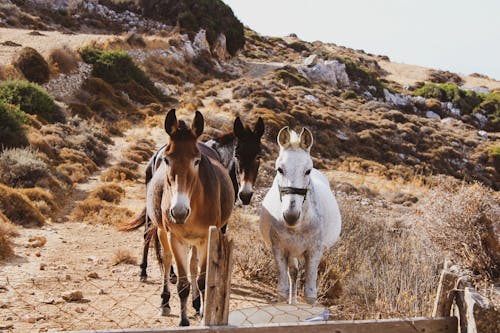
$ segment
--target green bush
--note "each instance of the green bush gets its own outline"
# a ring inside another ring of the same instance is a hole
[[[282,81],[289,86],[299,86],[310,87],[311,83],[308,79],[300,74],[296,68],[289,66],[285,66],[285,67],[278,69],[275,74],[275,78]]]
[[[49,122],[63,121],[64,118],[60,110],[54,102],[54,99],[48,94],[46,90],[36,84],[25,81],[8,81],[0,83],[0,99],[7,103],[19,106],[20,110],[26,113],[40,116],[40,117]]]
[[[350,80],[353,80],[359,83],[360,86],[366,88],[372,86],[376,88],[376,92],[372,92],[374,96],[379,97],[383,97],[384,95],[383,91],[384,87],[379,79],[377,73],[370,69],[348,58],[335,57],[336,60],[342,62],[346,67],[346,72]]]
[[[243,24],[236,18],[230,7],[220,0],[140,0],[139,3],[144,15],[164,22],[174,26],[179,24],[182,32],[187,34],[192,38],[201,29],[205,29],[207,33],[207,40],[211,46],[216,41],[218,34],[223,33],[226,37],[226,44],[228,52],[234,56],[238,50],[243,48],[245,41]]]
[[[287,46],[297,52],[308,51],[309,51],[309,49],[305,44],[305,43],[299,41],[295,41],[293,42],[287,45]]]
[[[355,91],[351,90],[346,90],[348,91],[343,92],[340,97],[345,100],[352,99],[356,99],[358,96]]]
[[[26,115],[21,111],[18,106],[11,105],[4,102],[0,99],[0,151],[4,148],[15,147],[20,147],[29,144],[25,135],[25,130],[24,125],[27,121]]]
[[[471,114],[476,107],[484,100],[484,96],[478,94],[471,90],[463,90],[454,84],[444,84],[426,83],[425,85],[415,91],[414,95],[429,98],[435,98],[443,102],[452,102],[454,106],[458,107],[463,114]]]
[[[83,60],[88,63],[93,65],[92,75],[96,77],[101,78],[105,81],[111,84],[122,84],[135,83],[145,88],[156,97],[163,98],[163,96],[160,91],[156,88],[145,72],[138,67],[126,51],[104,51],[88,47],[85,47],[79,51]]]
[[[41,84],[49,81],[50,72],[48,64],[42,56],[34,49],[29,47],[24,47],[21,51],[18,57],[14,63],[15,66],[18,67],[25,77],[29,81]]]

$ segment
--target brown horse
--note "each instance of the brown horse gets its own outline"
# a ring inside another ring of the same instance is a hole
[[[178,270],[177,288],[181,306],[181,326],[189,325],[186,308],[190,287],[187,272],[191,270],[191,282],[194,292],[204,295],[208,233],[209,226],[216,226],[220,228],[226,225],[232,211],[235,193],[228,173],[219,162],[201,153],[197,143],[199,136],[203,133],[204,123],[203,115],[197,111],[190,128],[182,121],[177,120],[174,109],[167,114],[165,121],[165,128],[170,140],[163,153],[163,162],[154,173],[147,190],[146,206],[147,214],[156,228],[163,251],[163,287],[161,307],[163,316],[170,314],[168,282],[168,276],[173,254]],[[192,247],[191,263],[188,261],[189,248]]]
[[[236,117],[234,123],[232,132],[226,133],[204,142],[198,142],[198,147],[201,153],[217,159],[228,171],[232,181],[234,189],[244,206],[250,203],[253,193],[253,189],[257,176],[260,163],[260,157],[262,149],[261,140],[264,130],[264,124],[263,119],[259,117],[253,129],[241,122],[240,117]],[[141,272],[140,277],[141,281],[146,281],[147,277],[148,255],[151,240],[153,240],[156,250],[160,249],[155,231],[150,228],[149,218],[146,214],[146,208],[132,220],[121,226],[121,230],[126,231],[134,230],[145,224],[144,243],[142,261],[140,265]],[[167,145],[163,145],[153,156],[146,167],[146,173],[145,178],[147,187],[156,170],[163,162],[163,154]],[[193,299],[193,306],[198,313],[200,309],[199,300]],[[171,282],[175,284],[177,279],[172,267],[170,273]],[[223,227],[223,233],[226,227]]]

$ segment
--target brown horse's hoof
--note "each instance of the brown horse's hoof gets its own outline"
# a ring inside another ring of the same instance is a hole
[[[183,318],[183,320],[182,318],[179,324],[179,326],[189,326],[190,324],[188,319],[187,318]]]
[[[166,316],[170,315],[171,311],[171,308],[168,306],[164,307],[161,310],[161,316]]]
[[[146,282],[147,280],[147,275],[141,275],[140,278],[140,282]]]
[[[170,281],[172,284],[176,284],[177,282],[177,275],[173,274],[171,274],[170,277]]]

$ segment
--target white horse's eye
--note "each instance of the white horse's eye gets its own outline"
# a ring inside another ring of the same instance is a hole
[[[283,169],[282,168],[278,168],[277,171],[278,173],[283,174]]]
[[[311,169],[310,169],[306,171],[305,174],[305,175],[309,175],[311,173]]]
[[[201,160],[202,159],[197,159],[194,161],[194,165],[197,166],[200,164]]]

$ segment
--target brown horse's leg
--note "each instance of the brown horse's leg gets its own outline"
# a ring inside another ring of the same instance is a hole
[[[198,266],[199,274],[197,278],[197,287],[201,296],[201,299],[203,303],[203,307],[205,307],[205,302],[206,300],[204,299],[205,293],[206,278],[207,260],[207,250],[208,240],[201,245],[203,246],[198,247],[197,251],[198,257]]]
[[[201,303],[200,296],[200,292],[197,285],[198,267],[198,262],[197,249],[194,245],[191,249],[191,253],[189,262],[190,268],[192,291],[192,305],[195,310],[197,314],[200,314]]]
[[[178,295],[180,300],[181,320],[179,326],[189,326],[189,322],[187,314],[187,302],[190,290],[190,283],[187,275],[188,269],[188,262],[187,262],[189,250],[189,246],[180,242],[176,239],[174,235],[171,235],[170,239],[170,243],[171,247],[177,267],[178,273],[178,280],[177,285]]]
[[[170,293],[168,287],[168,274],[171,264],[172,260],[172,256],[168,242],[167,232],[162,226],[158,226],[158,237],[162,246],[163,252],[163,258],[162,262],[163,266],[163,288],[161,296],[162,299],[161,304],[161,315],[166,316],[170,314],[170,304],[169,306]]]
[[[145,218],[144,240],[143,249],[143,254],[142,261],[140,265],[141,270],[140,277],[140,281],[144,282],[145,281],[147,280],[147,267],[148,253],[150,245],[150,241],[151,237],[150,238],[149,233],[150,221],[146,213]]]

